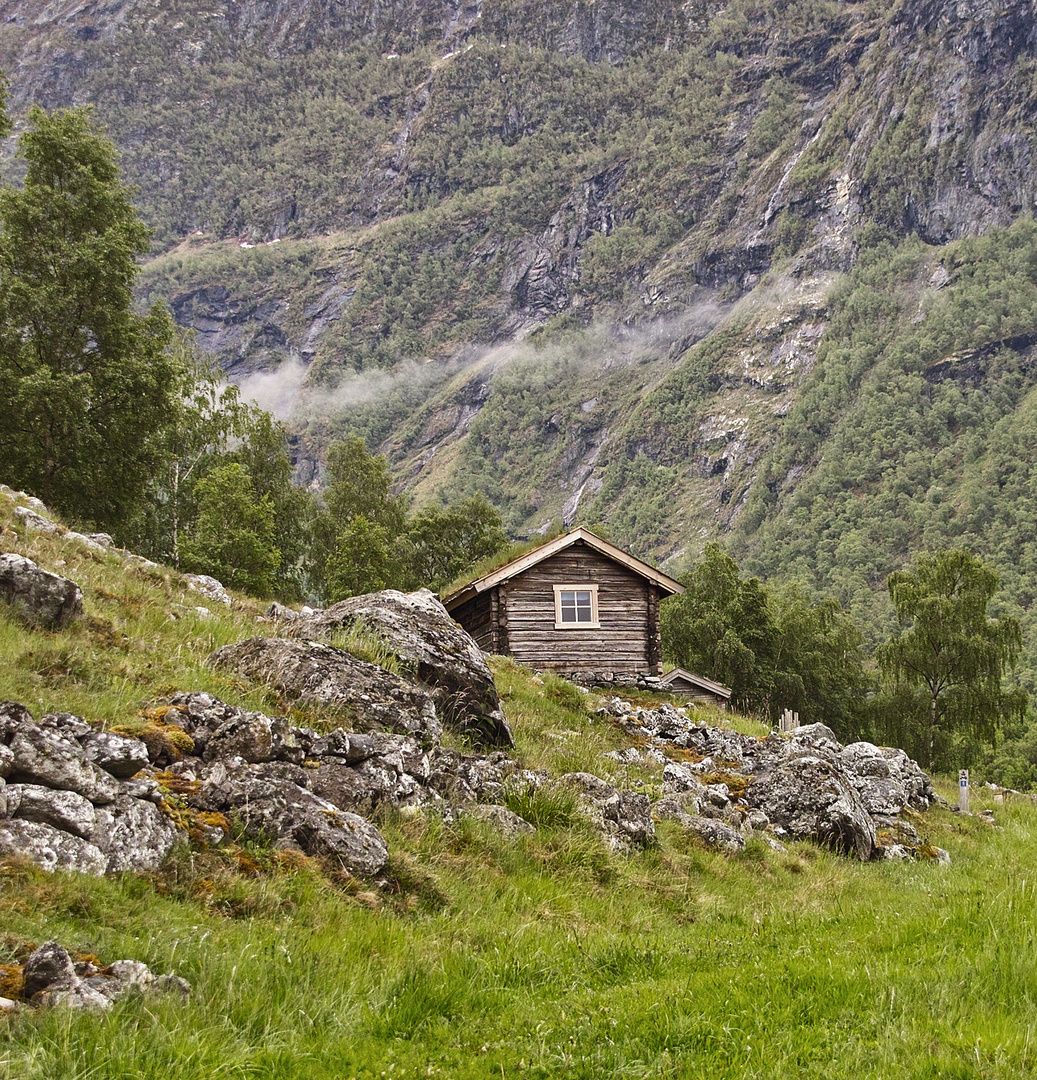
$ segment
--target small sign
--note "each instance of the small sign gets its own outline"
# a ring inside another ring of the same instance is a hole
[[[964,814],[969,812],[969,769],[961,769],[959,772],[959,808]]]

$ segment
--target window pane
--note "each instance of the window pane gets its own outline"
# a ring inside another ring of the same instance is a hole
[[[577,622],[577,605],[576,600],[577,594],[573,591],[561,591],[560,598],[561,620],[564,623]]]
[[[559,600],[560,622],[565,623],[593,623],[592,595],[590,590],[561,590],[559,594]]]

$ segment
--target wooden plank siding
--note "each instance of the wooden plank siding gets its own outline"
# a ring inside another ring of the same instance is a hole
[[[480,594],[461,605],[452,614],[453,618],[460,623],[481,649],[485,652],[495,653],[499,651],[497,629],[494,616],[497,599],[487,594]]]
[[[507,651],[518,661],[541,669],[572,672],[637,674],[657,669],[651,614],[658,606],[651,603],[650,584],[641,576],[579,542],[516,575],[507,584]],[[555,628],[555,585],[597,585],[599,628]]]

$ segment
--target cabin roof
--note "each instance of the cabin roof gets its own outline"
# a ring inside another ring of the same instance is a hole
[[[506,564],[454,590],[443,598],[444,606],[450,611],[480,593],[516,576],[555,554],[581,542],[601,554],[624,566],[657,586],[667,595],[684,592],[686,588],[677,581],[583,528],[578,528],[543,544]]]
[[[676,682],[686,682],[724,698],[729,699],[732,693],[731,689],[706,678],[687,671],[679,667],[673,669],[661,677],[661,681],[667,686],[671,686]]]

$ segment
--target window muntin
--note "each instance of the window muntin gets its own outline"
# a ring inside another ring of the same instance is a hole
[[[555,607],[555,628],[560,629],[586,629],[599,627],[597,585],[585,584],[554,585]]]

